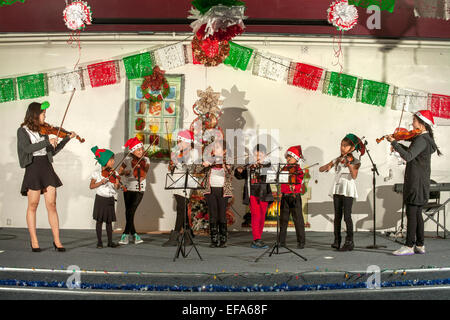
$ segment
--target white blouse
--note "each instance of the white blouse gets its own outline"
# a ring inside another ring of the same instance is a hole
[[[40,133],[32,131],[27,127],[25,125],[24,127],[30,138],[31,143],[34,144],[41,142],[41,141],[45,140],[45,136],[41,136]],[[33,156],[44,156],[47,154],[46,147],[43,148],[37,151],[33,152]]]
[[[115,190],[114,184],[108,181],[105,185],[101,185],[95,189],[97,195],[108,198],[112,197],[116,197],[117,193],[116,188]],[[106,177],[103,177],[101,173],[101,169],[97,170],[92,173],[90,178],[95,180],[95,183],[101,182]]]
[[[213,187],[222,187],[224,186],[225,178],[225,172],[223,168],[219,169],[212,168],[211,170],[210,179],[210,186]]]
[[[338,195],[342,195],[346,197],[351,197],[356,199],[358,196],[355,180],[352,177],[349,168],[344,165],[345,164],[340,163],[336,166],[334,162],[333,167],[336,173],[335,180],[330,191],[330,195],[332,198],[334,194]],[[355,165],[361,163],[355,159],[353,163]]]

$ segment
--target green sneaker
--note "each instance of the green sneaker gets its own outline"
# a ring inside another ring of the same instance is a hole
[[[124,245],[130,244],[129,243],[129,236],[126,234],[122,234],[122,236],[119,242],[119,244]]]
[[[135,244],[139,244],[144,242],[137,233],[134,234],[135,240],[134,244],[135,242]]]

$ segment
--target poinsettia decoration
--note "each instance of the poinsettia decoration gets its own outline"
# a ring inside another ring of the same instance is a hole
[[[165,71],[160,69],[159,66],[155,66],[152,71],[152,74],[148,76],[145,76],[141,87],[145,99],[152,103],[161,101],[167,97],[170,91],[170,86],[165,76],[164,77]],[[152,94],[149,90],[153,92],[160,92],[158,95]]]

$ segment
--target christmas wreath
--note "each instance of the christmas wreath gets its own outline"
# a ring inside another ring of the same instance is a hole
[[[200,63],[206,66],[216,66],[220,64],[227,58],[229,54],[230,48],[228,41],[222,41],[206,39],[207,40],[200,40],[196,35],[192,41],[192,48],[194,59]]]
[[[161,70],[158,66],[155,66],[152,71],[152,74],[148,76],[145,76],[143,82],[141,86],[142,91],[144,95],[145,99],[152,103],[161,101],[167,97],[170,91],[170,86],[165,76],[164,75],[165,71]],[[150,93],[149,90],[154,91],[160,91],[160,94],[156,95]]]

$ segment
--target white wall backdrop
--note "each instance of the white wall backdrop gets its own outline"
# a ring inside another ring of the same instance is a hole
[[[254,76],[250,71],[238,71],[223,65],[213,68],[194,65],[188,65],[166,72],[185,75],[184,106],[187,112],[186,125],[194,118],[191,106],[197,100],[196,91],[211,85],[214,90],[223,92],[225,112],[222,121],[225,127],[241,127],[262,130],[279,129],[282,154],[291,145],[301,144],[309,164],[316,162],[322,164],[339,155],[340,140],[350,131],[369,140],[369,149],[380,173],[377,179],[377,228],[386,229],[395,227],[400,221],[401,197],[392,191],[392,184],[402,182],[404,167],[397,164],[397,159],[391,156],[388,143],[375,144],[375,139],[392,131],[398,124],[401,112],[392,110],[389,103],[386,107],[377,107],[308,91]],[[63,127],[75,131],[87,140],[83,145],[74,139],[55,158],[54,167],[64,185],[59,189],[57,202],[61,229],[93,229],[92,211],[95,193],[88,188],[90,174],[96,167],[90,148],[95,145],[119,153],[124,142],[126,95],[126,76],[119,84],[98,88],[87,86],[86,90],[76,92]],[[351,40],[344,43],[344,72],[364,78],[385,82],[402,87],[450,95],[450,45],[436,42],[377,43],[373,41]],[[26,227],[26,198],[19,193],[24,171],[19,167],[16,149],[16,131],[23,119],[30,100],[0,103],[0,128],[2,152],[0,159],[0,227]],[[60,67],[73,68],[79,51],[70,47],[63,41],[45,41],[45,35],[36,40],[30,35],[23,40],[4,38],[0,41],[0,78],[35,73]],[[334,64],[333,38],[321,39],[295,37],[281,38],[243,37],[235,41],[254,48],[291,58],[295,61],[317,65],[333,71],[340,71]],[[167,163],[153,163],[148,178],[148,190],[136,215],[137,231],[171,230],[175,220],[175,207],[170,193],[163,190]],[[111,59],[161,44],[167,44],[184,37],[162,37],[164,41],[154,42],[153,36],[138,36],[114,35],[97,36],[96,41],[82,41],[81,63]],[[312,171],[311,187],[312,197],[309,203],[309,222],[313,231],[332,231],[333,207],[328,192],[333,180],[333,174],[319,173],[317,169]],[[359,198],[353,207],[354,221],[357,230],[369,230],[372,226],[372,176],[369,159],[364,156],[357,181]],[[432,179],[441,182],[450,182],[450,126],[439,126],[434,137],[445,156],[432,158]],[[35,101],[49,100],[51,106],[47,113],[47,122],[59,126],[70,95],[51,92],[49,96]],[[38,210],[37,228],[49,228],[43,197]],[[235,182],[235,208],[242,217],[244,209],[241,205],[242,182]],[[120,194],[117,204],[117,228],[124,227],[124,202]],[[232,229],[240,229],[242,218],[236,215],[236,222]],[[435,224],[426,223],[427,230],[435,230]],[[411,123],[411,116],[406,114],[404,124]],[[394,177],[385,182],[391,168]]]

